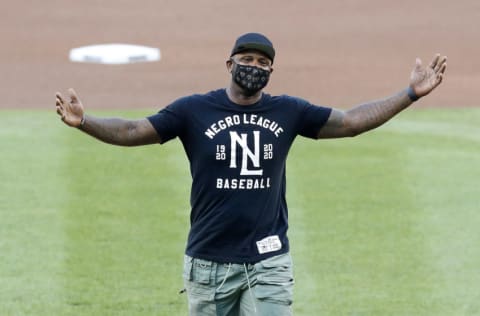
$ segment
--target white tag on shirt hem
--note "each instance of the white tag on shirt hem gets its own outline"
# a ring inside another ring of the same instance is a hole
[[[282,249],[282,244],[280,240],[278,235],[272,235],[274,236],[269,236],[261,240],[256,242],[259,253],[262,254],[277,251],[281,249]]]

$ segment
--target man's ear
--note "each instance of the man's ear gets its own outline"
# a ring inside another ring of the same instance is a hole
[[[273,67],[270,67],[270,74],[273,73],[274,69]]]
[[[229,73],[231,73],[233,68],[233,63],[231,59],[228,59],[226,62],[226,66]]]

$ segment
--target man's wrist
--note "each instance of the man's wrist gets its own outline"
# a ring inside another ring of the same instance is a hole
[[[410,86],[407,89],[407,94],[411,101],[413,102],[417,101],[420,97],[415,93],[414,89]]]
[[[87,116],[83,115],[79,125],[78,128],[81,129],[82,129],[85,124],[86,118],[86,117]]]

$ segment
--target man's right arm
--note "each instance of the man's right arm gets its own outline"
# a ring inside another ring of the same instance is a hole
[[[162,141],[153,126],[148,119],[133,120],[129,120],[117,118],[99,118],[84,114],[84,107],[73,89],[69,89],[70,100],[65,100],[60,93],[56,93],[56,110],[64,123],[72,127],[76,127],[89,135],[107,143],[122,146],[135,146],[159,143]]]
[[[129,120],[118,118],[99,118],[88,115],[83,116],[83,124],[78,127],[82,131],[104,142],[111,144],[122,146],[136,146],[160,143],[161,141],[156,131],[148,119],[133,120]]]

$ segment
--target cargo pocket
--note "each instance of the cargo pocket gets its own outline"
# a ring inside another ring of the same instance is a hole
[[[207,285],[210,284],[211,280],[212,272],[213,262],[205,260],[199,259],[193,259],[193,267],[192,271],[193,281],[198,283]]]
[[[264,260],[257,264],[257,282],[254,288],[254,292],[257,299],[273,303],[288,305],[292,305],[293,295],[293,290],[294,282],[292,265],[290,256],[287,254]]]
[[[186,262],[185,268],[190,270],[189,274],[184,272],[185,284],[187,291],[188,296],[200,296],[206,299],[213,299],[215,291],[215,285],[212,281],[212,276],[213,272],[216,268],[216,266],[213,262],[200,259],[193,258],[190,262]]]

